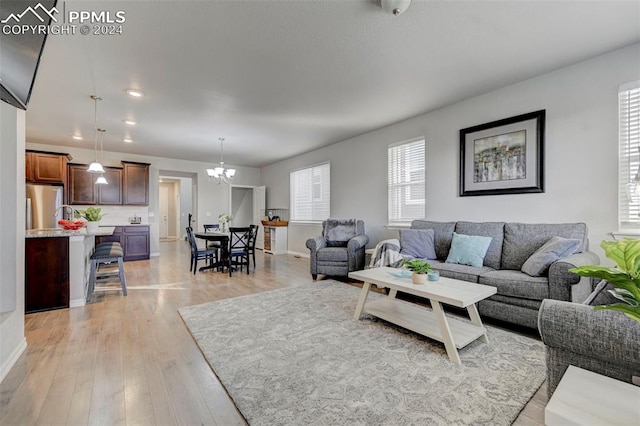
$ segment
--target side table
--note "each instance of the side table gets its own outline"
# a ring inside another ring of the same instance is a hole
[[[640,424],[640,387],[573,366],[569,366],[545,409],[545,425],[549,426],[590,425],[622,425],[627,426]]]

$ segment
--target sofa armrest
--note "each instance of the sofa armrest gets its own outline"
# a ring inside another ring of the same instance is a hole
[[[543,343],[548,346],[563,349],[571,353],[601,360],[605,363],[614,363],[640,366],[640,323],[629,318],[619,312],[603,310],[595,310],[593,306],[555,300],[545,299],[541,305],[538,318],[538,327]]]
[[[568,271],[570,269],[581,266],[592,265],[598,265],[600,262],[599,258],[594,252],[585,251],[585,252],[574,254],[566,258],[557,261],[550,266],[549,271],[549,298],[557,300],[580,302],[584,301],[591,292],[592,288],[591,282],[591,278],[583,277]]]
[[[348,251],[351,253],[355,253],[358,250],[365,247],[369,240],[368,236],[364,235],[359,235],[350,239],[347,244]]]
[[[306,246],[311,252],[311,256],[314,257],[316,251],[324,247],[326,247],[326,242],[323,236],[317,236],[313,238],[309,238],[306,242]]]

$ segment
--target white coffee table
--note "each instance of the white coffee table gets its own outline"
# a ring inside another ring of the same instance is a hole
[[[495,287],[442,277],[437,281],[429,281],[425,284],[413,284],[410,278],[396,278],[388,273],[398,269],[384,267],[350,272],[349,277],[364,282],[353,318],[359,321],[360,315],[364,312],[438,341],[443,342],[450,360],[458,364],[462,363],[457,351],[477,339],[487,342],[486,329],[483,325],[477,310],[476,303],[496,293]],[[442,303],[467,309],[471,323],[446,316],[442,307]],[[432,309],[396,299],[396,295],[398,291],[429,299]],[[367,298],[371,284],[390,289],[389,296],[367,302]]]
[[[627,426],[640,424],[640,387],[570,365],[563,376],[545,409],[545,425],[550,426],[613,425]]]

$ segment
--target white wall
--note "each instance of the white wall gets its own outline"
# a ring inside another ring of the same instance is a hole
[[[396,236],[398,232],[387,230],[387,189],[386,174],[387,148],[389,144],[424,135],[427,143],[426,176],[426,218],[433,220],[507,221],[536,222],[586,222],[589,227],[592,249],[603,257],[598,245],[612,231],[617,230],[617,179],[618,149],[617,88],[621,84],[640,79],[640,43],[510,86],[299,156],[262,168],[262,183],[267,186],[269,205],[289,206],[289,172],[294,169],[327,161],[331,161],[331,217],[355,217],[364,219],[371,246],[381,239]],[[546,158],[545,193],[470,197],[458,197],[459,171],[459,129],[546,108]],[[289,251],[308,252],[304,244],[307,237],[319,233],[319,227],[292,224],[289,230]]]
[[[210,182],[206,174],[206,168],[211,166],[211,163],[182,160],[105,151],[103,165],[118,167],[122,160],[151,163],[149,180],[150,186],[148,213],[154,217],[148,217],[151,233],[151,253],[156,256],[159,252],[159,226],[158,192],[159,170],[188,173],[196,173],[198,211],[193,213],[198,224],[194,224],[194,228],[201,227],[201,223],[217,223],[218,214],[229,212],[229,185]],[[74,163],[90,163],[94,157],[92,148],[82,149],[53,145],[27,143],[27,148],[37,150],[68,153],[72,155]],[[251,167],[233,166],[237,171],[234,183],[241,185],[259,185],[261,178],[260,169]]]
[[[0,101],[0,197],[1,201],[0,210],[0,297],[14,298],[15,303],[8,303],[4,299],[2,304],[6,312],[0,313],[0,382],[1,382],[27,346],[24,331],[24,267],[25,192],[24,177],[25,113]]]

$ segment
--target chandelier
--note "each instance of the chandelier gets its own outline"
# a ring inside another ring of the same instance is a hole
[[[91,95],[90,97],[94,102],[94,130],[95,134],[94,141],[94,160],[89,166],[87,170],[90,173],[104,173],[105,170],[100,162],[98,162],[98,136],[99,130],[97,124],[97,102],[103,99],[95,95]]]
[[[213,168],[209,168],[206,170],[210,180],[215,180],[219,184],[223,182],[227,184],[231,183],[236,173],[236,169],[225,169],[224,165],[223,156],[223,144],[224,138],[219,138],[220,144],[220,162],[218,167]]]

